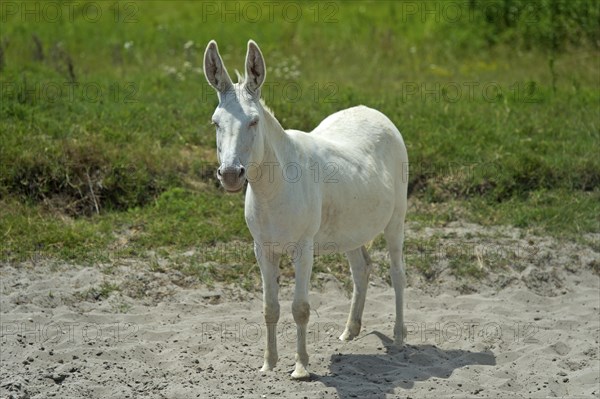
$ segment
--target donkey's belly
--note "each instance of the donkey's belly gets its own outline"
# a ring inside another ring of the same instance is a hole
[[[367,201],[363,201],[359,204],[348,204],[342,205],[336,204],[324,205],[322,211],[321,226],[314,239],[316,254],[323,254],[343,252],[357,248],[369,242],[385,229],[392,215],[394,204],[391,200],[392,196],[372,198]]]

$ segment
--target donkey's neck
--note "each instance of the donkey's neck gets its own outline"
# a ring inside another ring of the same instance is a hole
[[[260,177],[250,181],[250,184],[257,199],[267,201],[273,198],[282,190],[286,183],[283,172],[287,164],[293,160],[289,158],[292,153],[293,144],[289,136],[284,130],[276,118],[267,109],[263,109],[264,131],[263,130],[264,149],[263,159],[259,166],[260,172]]]

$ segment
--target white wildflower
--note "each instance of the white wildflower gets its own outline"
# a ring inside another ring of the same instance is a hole
[[[163,69],[167,75],[173,75],[177,74],[177,69],[174,67],[166,65],[165,66],[164,64]]]

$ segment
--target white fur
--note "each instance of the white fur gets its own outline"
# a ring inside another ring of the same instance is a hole
[[[364,246],[383,230],[387,241],[391,260],[390,272],[396,296],[395,342],[400,346],[406,333],[403,324],[403,292],[405,281],[402,252],[407,201],[408,159],[404,142],[398,130],[388,118],[378,111],[362,106],[355,107],[338,112],[326,118],[309,134],[294,130],[284,130],[274,116],[260,101],[260,88],[266,77],[264,58],[255,42],[249,40],[246,61],[246,76],[243,82],[233,84],[223,64],[215,42],[211,40],[205,52],[205,74],[209,83],[218,91],[220,102],[212,118],[217,124],[218,154],[221,166],[220,180],[227,191],[239,191],[245,181],[249,182],[245,199],[245,218],[255,243],[255,251],[263,279],[264,315],[267,326],[267,343],[262,371],[272,370],[277,361],[276,327],[279,317],[278,289],[279,261],[282,254],[290,254],[295,270],[296,281],[292,311],[297,327],[297,355],[293,378],[308,378],[308,356],[306,348],[306,333],[310,310],[308,294],[314,254],[345,252],[349,261],[354,282],[354,289],[350,312],[341,340],[350,340],[359,334],[371,264]]]

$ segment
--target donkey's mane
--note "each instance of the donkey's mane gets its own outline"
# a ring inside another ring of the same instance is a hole
[[[271,116],[275,117],[275,115],[273,111],[266,105],[265,101],[261,98],[260,99],[260,103],[265,111],[271,115]]]

